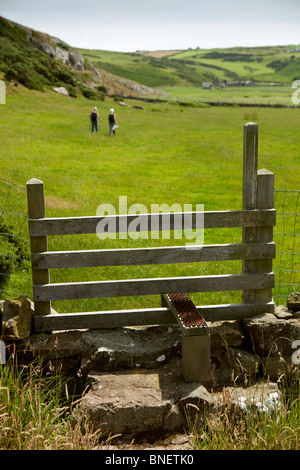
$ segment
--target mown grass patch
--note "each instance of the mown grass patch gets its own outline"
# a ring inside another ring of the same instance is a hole
[[[143,103],[144,111],[130,107],[119,106],[117,102],[109,99],[102,103],[81,98],[73,99],[50,92],[18,91],[13,87],[8,87],[7,104],[1,107],[1,141],[0,158],[3,177],[22,186],[33,177],[41,179],[44,183],[47,217],[96,215],[99,204],[112,204],[119,211],[119,196],[126,196],[128,208],[133,204],[144,204],[150,213],[152,204],[191,204],[195,210],[197,204],[204,204],[204,210],[242,209],[243,125],[252,119],[259,124],[259,168],[266,168],[275,173],[275,188],[298,189],[299,156],[298,135],[299,109],[191,107],[165,103]],[[163,266],[144,269],[134,267],[96,270],[90,269],[84,273],[85,280],[96,280],[118,277],[156,276],[160,277],[175,276],[179,273],[194,275],[240,272],[242,263],[218,263],[185,266]],[[99,240],[96,234],[88,237],[75,236],[72,243],[65,237],[49,237],[49,249],[88,249],[126,247],[168,244],[185,244],[187,240],[151,240],[150,234],[148,240]],[[240,230],[205,230],[205,243],[225,243],[242,240]],[[133,299],[93,300],[90,304],[74,307],[73,302],[57,309],[94,309],[108,303],[114,308],[120,303],[132,306]],[[51,271],[51,281],[60,282],[66,277],[76,280],[82,279],[80,270]],[[94,104],[98,106],[99,112],[103,120],[98,133],[91,133],[89,115]],[[115,137],[109,137],[107,115],[112,105],[117,115],[119,128]],[[207,295],[206,300],[212,303],[229,303],[238,297],[237,293]],[[135,298],[134,306],[157,304],[158,300],[153,299]],[[130,105],[141,104],[141,101],[127,100]]]

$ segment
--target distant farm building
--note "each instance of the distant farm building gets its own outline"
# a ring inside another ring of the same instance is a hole
[[[248,80],[246,81],[225,81],[225,85],[228,86],[254,86],[254,82],[252,80]]]
[[[205,89],[212,89],[213,87],[213,83],[211,82],[203,82],[202,84],[202,88]]]
[[[295,48],[291,50],[286,50],[286,53],[300,52],[300,48],[298,47]]]

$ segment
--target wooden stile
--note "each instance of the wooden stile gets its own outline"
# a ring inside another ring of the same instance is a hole
[[[117,310],[111,311],[73,313],[49,315],[51,311],[51,301],[70,299],[148,295],[160,295],[168,293],[178,293],[207,292],[241,290],[243,295],[243,303],[237,304],[198,306],[199,313],[208,321],[239,319],[267,312],[273,312],[272,289],[274,285],[274,275],[272,271],[272,260],[275,256],[275,245],[273,241],[273,227],[276,222],[276,212],[274,208],[274,175],[267,170],[257,171],[258,137],[258,126],[252,122],[244,125],[243,182],[243,210],[194,212],[189,214],[189,220],[193,224],[188,228],[197,229],[199,220],[204,217],[204,228],[242,227],[242,243],[121,249],[66,251],[47,251],[47,237],[54,235],[96,234],[100,223],[107,233],[125,233],[138,216],[140,225],[150,230],[178,230],[184,227],[184,214],[177,213],[55,218],[45,218],[43,183],[35,179],[28,181],[27,187],[33,285],[33,293],[36,312],[34,323],[36,332],[56,330],[86,328],[113,328],[121,326],[156,324],[174,324],[174,316],[167,305],[154,309]],[[211,276],[191,276],[167,278],[135,279],[103,281],[96,282],[50,283],[49,269],[164,264],[200,262],[242,260],[242,273]]]

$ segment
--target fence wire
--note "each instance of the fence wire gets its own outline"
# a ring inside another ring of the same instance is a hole
[[[32,298],[32,286],[30,256],[30,246],[28,230],[28,222],[26,188],[0,178],[0,299],[15,298],[22,294]],[[277,213],[276,225],[274,229],[274,240],[276,244],[276,257],[273,263],[273,267],[275,274],[275,287],[272,292],[276,304],[285,304],[287,295],[294,291],[300,292],[300,190],[275,190],[275,206]]]
[[[276,225],[274,229],[274,240],[276,244],[276,258],[274,262],[275,286],[273,293],[274,300],[276,304],[285,304],[286,296],[292,292],[300,292],[300,199],[300,190],[275,190],[275,207],[277,212],[276,219]]]
[[[28,220],[27,209],[26,188],[18,185],[0,177],[0,299],[15,298],[21,295],[25,295],[32,299],[31,288],[31,274],[29,240],[27,218]]]

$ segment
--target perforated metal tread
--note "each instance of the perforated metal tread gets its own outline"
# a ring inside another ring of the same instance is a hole
[[[209,327],[205,320],[199,312],[194,304],[190,298],[187,294],[179,293],[175,293],[171,294],[165,294],[164,296],[167,302],[172,309],[178,318],[179,323],[182,328],[185,332],[193,330],[202,330],[202,334],[204,331],[203,330],[209,329]],[[194,332],[196,335],[196,331]]]

